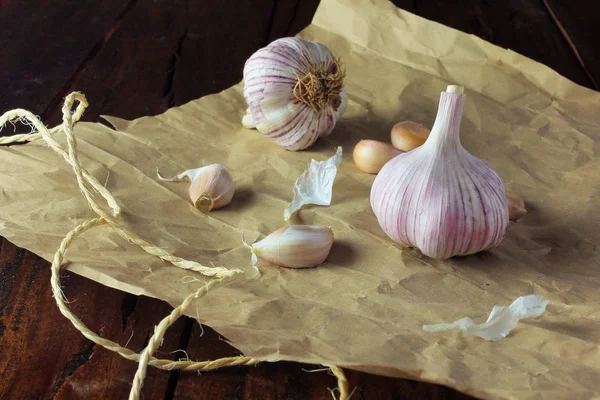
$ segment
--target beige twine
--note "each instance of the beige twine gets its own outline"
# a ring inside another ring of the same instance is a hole
[[[332,365],[333,366],[328,366],[333,374],[337,379],[339,395],[339,400],[347,400],[350,398],[351,394],[348,393],[348,381],[344,373],[342,368],[338,366]],[[331,391],[332,396],[334,400],[336,399],[335,394]]]
[[[253,358],[244,356],[227,357],[211,361],[174,360],[158,359],[152,356],[161,344],[167,329],[176,321],[195,300],[206,295],[211,288],[229,281],[244,272],[238,269],[229,270],[223,267],[210,267],[175,256],[143,239],[129,229],[118,218],[121,212],[121,208],[112,194],[82,167],[77,154],[77,146],[73,131],[74,124],[79,121],[88,104],[84,95],[74,91],[66,97],[62,110],[63,114],[63,124],[49,130],[34,113],[21,109],[15,109],[0,116],[0,129],[10,122],[18,120],[30,124],[36,131],[29,134],[21,134],[0,138],[0,145],[24,143],[43,138],[47,144],[71,166],[76,176],[78,185],[89,205],[98,217],[84,221],[69,232],[62,241],[53,259],[51,267],[51,286],[59,310],[86,338],[103,347],[139,364],[133,382],[129,400],[139,400],[143,383],[148,365],[165,370],[208,371],[228,367],[244,365],[256,365],[259,361]],[[60,270],[66,252],[75,237],[91,228],[104,224],[108,225],[126,240],[141,247],[146,252],[169,262],[177,267],[198,272],[208,277],[214,278],[188,297],[155,327],[155,331],[144,350],[139,354],[114,342],[101,337],[87,327],[66,305],[67,301],[60,287]],[[348,400],[348,382],[341,368],[337,366],[329,366],[338,381],[339,400]],[[87,186],[88,184],[105,199],[112,213],[108,213],[99,206]],[[63,129],[67,142],[67,153],[51,135]],[[71,112],[75,100],[79,103],[75,111]]]

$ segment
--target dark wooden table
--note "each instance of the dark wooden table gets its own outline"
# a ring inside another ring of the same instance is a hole
[[[319,0],[264,0],[219,2],[196,0],[81,0],[43,1],[0,0],[0,113],[17,107],[31,110],[52,126],[58,123],[63,96],[74,90],[83,91],[92,102],[83,119],[97,122],[101,113],[129,119],[161,112],[208,94],[218,92],[241,80],[243,63],[253,52],[276,38],[293,35],[309,24]],[[41,399],[126,398],[137,365],[88,341],[61,316],[50,293],[50,264],[0,237],[0,399]],[[595,89],[600,81],[600,55],[594,53],[600,32],[600,19],[594,11],[595,1],[561,0],[469,0],[464,2],[437,0],[396,0],[397,6],[422,16],[478,36],[546,64],[577,83]],[[335,379],[324,372],[304,372],[317,367],[289,363],[263,364],[253,368],[243,367],[202,374],[150,370],[144,385],[144,399],[331,399],[326,387],[335,387]],[[171,310],[166,303],[117,291],[64,271],[62,279],[71,308],[96,332],[139,351],[143,348],[156,323]],[[467,399],[471,398],[446,387],[349,371],[350,386],[358,388],[352,399]],[[203,336],[198,324],[188,318],[180,320],[170,329],[158,354],[162,357],[182,358],[181,348],[193,359],[212,359],[237,353],[214,332],[205,327]],[[11,128],[3,130],[4,135],[12,134]]]

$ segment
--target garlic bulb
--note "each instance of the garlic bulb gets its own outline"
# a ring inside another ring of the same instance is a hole
[[[324,262],[330,251],[334,240],[334,236],[331,228],[313,225],[291,225],[278,229],[260,241],[249,246],[244,240],[244,245],[252,251],[253,255],[253,264],[257,263],[255,257],[258,256],[274,264],[285,267],[294,268],[303,268],[316,266]]]
[[[156,170],[160,180],[172,182],[178,182],[187,179],[190,181],[188,189],[190,198],[195,208],[203,212],[208,212],[225,206],[231,202],[235,191],[235,185],[233,179],[225,167],[220,164],[214,164],[203,167],[187,170],[172,178],[165,178]]]
[[[460,143],[459,129],[465,98],[462,87],[449,86],[447,92],[442,92],[437,116],[430,135],[423,145],[409,152],[399,155],[384,166],[375,179],[371,192],[371,206],[382,228],[390,238],[402,245],[416,247],[424,254],[435,259],[444,259],[457,255],[468,255],[497,246],[503,238],[508,226],[509,219],[504,187],[502,181],[490,165],[467,152]]]
[[[243,121],[244,127],[255,128],[265,135],[274,139],[282,147],[289,150],[301,150],[310,146],[320,137],[329,135],[346,107],[347,96],[343,86],[344,72],[339,63],[324,45],[291,37],[279,39],[254,53],[245,63],[244,72],[244,96],[249,106]]]

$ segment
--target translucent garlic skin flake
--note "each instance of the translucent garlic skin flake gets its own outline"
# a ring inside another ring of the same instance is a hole
[[[521,319],[535,318],[544,313],[549,301],[537,295],[528,295],[519,297],[509,306],[494,306],[486,322],[481,324],[475,324],[471,318],[465,317],[452,323],[446,323],[427,325],[423,325],[423,330],[431,332],[438,332],[455,330],[464,332],[465,334],[477,336],[489,341],[495,341],[506,337]]]
[[[287,222],[294,213],[301,209],[304,205],[311,204],[326,206],[331,205],[333,183],[337,174],[337,170],[342,160],[342,147],[338,147],[335,155],[324,161],[317,161],[312,159],[308,169],[296,180],[293,191],[294,195],[292,201],[284,211],[284,218]]]

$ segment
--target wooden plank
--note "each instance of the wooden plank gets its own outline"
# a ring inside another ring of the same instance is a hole
[[[598,16],[592,11],[596,3],[583,1],[551,0],[545,0],[550,12],[554,14],[557,24],[563,27],[568,38],[572,43],[589,73],[593,83],[592,88],[593,86],[597,91],[600,84],[600,56],[597,50],[597,38],[600,37],[600,22]]]
[[[44,260],[1,239],[0,244],[0,351],[0,399],[43,398],[69,399],[76,398],[120,398],[129,391],[130,383],[135,373],[136,364],[104,349],[87,340],[60,313],[52,295],[50,284],[50,264]],[[73,312],[80,317],[89,328],[103,336],[124,344],[131,338],[130,347],[139,351],[153,330],[154,325],[172,309],[165,303],[142,297],[138,302],[137,297],[101,285],[92,281],[67,272],[61,273],[62,287]],[[144,391],[146,398],[163,398],[169,377],[169,373],[152,371],[148,375]],[[165,343],[161,350],[166,358],[174,357],[164,352],[179,348],[182,322],[165,336]],[[161,394],[153,397],[154,392]]]
[[[347,377],[356,389],[355,395],[357,400],[377,399],[384,400],[413,399],[450,400],[475,400],[476,398],[462,393],[450,388],[440,385],[427,383],[406,379],[397,379],[362,373],[354,371],[347,371]]]
[[[174,392],[173,399],[239,399],[243,392],[245,377],[247,372],[246,367],[235,367],[212,372],[198,374],[194,373],[181,373]],[[214,330],[206,327],[201,328],[198,323],[194,321],[191,331],[189,343],[186,350],[190,358],[194,360],[213,360],[224,356],[241,354],[224,342]]]
[[[146,115],[154,115],[165,111],[170,107],[182,104],[204,95],[220,91],[241,80],[243,63],[253,52],[264,45],[269,31],[269,21],[275,0],[261,0],[254,2],[217,2],[191,1],[157,2],[142,0],[137,3],[123,20],[120,27],[89,64],[79,80],[72,85],[69,90],[81,90],[93,101],[86,114],[88,120],[97,120],[97,116],[102,113],[130,119]]]
[[[334,378],[329,376],[325,373],[311,373],[305,372],[301,369],[321,369],[323,366],[311,366],[286,362],[263,363],[253,367],[237,367],[204,373],[199,376],[185,374],[181,375],[174,394],[174,399],[262,399],[266,400],[277,399],[332,399],[327,387],[335,387],[336,383]],[[194,359],[215,359],[220,357],[238,355],[237,351],[226,343],[224,339],[211,329],[207,327],[200,329],[198,324],[194,325],[187,351],[190,357]]]
[[[310,24],[319,4],[319,0],[309,0],[283,1],[279,0],[275,9],[273,21],[268,40],[270,42],[278,38],[296,35],[299,32]]]
[[[128,360],[113,352],[100,348],[95,350],[88,361],[83,364],[71,375],[67,384],[63,384],[56,393],[55,400],[64,400],[76,398],[93,398],[114,399],[125,398],[131,387],[131,382],[137,369],[137,363]],[[108,318],[100,321],[102,335],[123,345],[127,343],[129,348],[138,352],[143,350],[157,323],[171,312],[172,308],[167,303],[144,297],[139,297],[103,287],[94,291],[102,293],[102,297],[122,299],[120,306],[116,305]],[[172,373],[149,367],[142,391],[144,399],[163,399],[169,388],[169,383]],[[180,319],[166,333],[163,344],[155,354],[156,357],[171,359],[185,358],[185,353],[179,351],[186,320]],[[94,310],[96,306],[89,307]]]
[[[67,85],[75,74],[95,55],[111,29],[118,25],[120,19],[127,11],[132,0],[107,0],[100,2],[89,0],[62,0],[59,7],[56,3],[42,0],[24,1],[14,1],[2,6],[0,14],[0,49],[0,80],[2,87],[0,94],[0,110],[4,111],[16,108],[24,108],[45,117],[51,107],[59,106]],[[2,134],[7,135],[13,134],[7,128]]]
[[[423,17],[471,34],[475,35],[501,47],[508,48],[551,67],[562,75],[583,86],[591,87],[591,83],[586,76],[550,15],[540,0],[508,0],[500,2],[481,0],[470,0],[460,3],[437,0],[392,0],[399,7],[405,9]],[[590,36],[590,52],[592,49],[594,36]],[[586,14],[583,5],[578,14]]]
[[[258,0],[251,2],[195,2],[190,6],[189,13],[190,22],[187,26],[187,34],[177,61],[173,69],[172,104],[182,104],[207,94],[221,91],[241,80],[245,61],[253,52],[269,43],[268,37],[273,25],[277,4],[291,3],[295,0],[282,1],[270,0]]]

